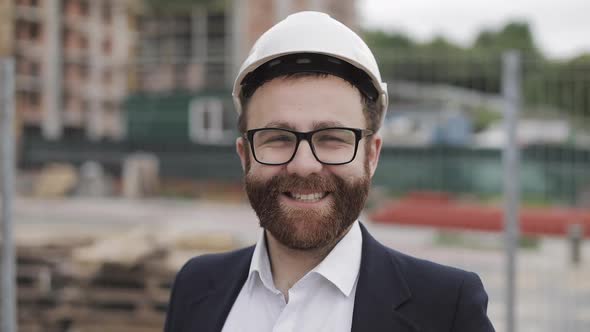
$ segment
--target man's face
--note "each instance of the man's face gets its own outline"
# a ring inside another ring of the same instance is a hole
[[[323,248],[334,244],[357,218],[364,205],[377,163],[381,145],[381,138],[375,134],[367,145],[366,138],[359,142],[357,155],[351,163],[343,165],[324,165],[316,160],[307,141],[301,141],[293,160],[287,164],[278,166],[262,165],[254,160],[247,142],[242,138],[237,139],[237,148],[245,173],[246,190],[252,206],[260,220],[260,224],[278,241],[289,248],[303,250]],[[268,82],[256,90],[248,106],[248,129],[275,127],[305,132],[328,127],[366,128],[366,123],[362,110],[361,96],[358,90],[342,79],[329,75],[325,77],[279,78]]]

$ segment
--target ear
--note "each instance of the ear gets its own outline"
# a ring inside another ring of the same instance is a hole
[[[382,144],[382,138],[379,133],[373,134],[369,145],[369,149],[368,158],[370,174],[371,178],[372,178],[376,170],[378,163],[380,155]]]
[[[245,170],[246,160],[248,152],[247,149],[249,148],[245,145],[247,144],[244,139],[243,137],[238,137],[236,140],[236,151],[240,159],[241,165],[244,172]]]

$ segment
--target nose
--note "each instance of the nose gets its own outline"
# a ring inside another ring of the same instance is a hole
[[[287,165],[287,172],[291,174],[296,174],[302,177],[305,177],[311,174],[320,172],[323,165],[317,160],[313,154],[309,141],[302,140],[300,143],[295,155],[291,161]]]

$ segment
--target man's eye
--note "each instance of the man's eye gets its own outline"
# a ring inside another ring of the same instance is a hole
[[[334,142],[343,143],[347,143],[347,141],[341,138],[342,137],[323,135],[325,136],[320,136],[318,139],[319,142]]]
[[[282,142],[291,142],[292,140],[292,138],[286,135],[276,135],[278,136],[273,136],[266,139],[265,142],[265,143]]]

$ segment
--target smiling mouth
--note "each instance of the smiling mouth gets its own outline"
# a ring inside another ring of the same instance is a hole
[[[324,198],[330,193],[328,192],[318,192],[314,193],[304,194],[289,192],[284,192],[283,194],[292,199],[296,201],[303,202],[311,203],[319,201]]]

